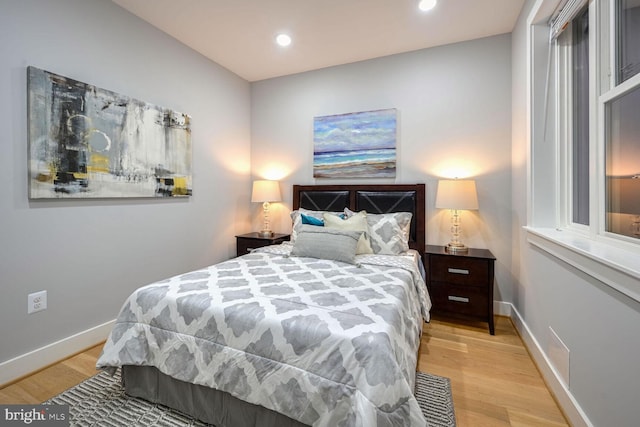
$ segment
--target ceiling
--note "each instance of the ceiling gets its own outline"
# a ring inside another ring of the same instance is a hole
[[[419,11],[417,0],[118,0],[111,0],[205,56],[250,82],[436,46],[511,32],[525,0],[440,0],[435,8],[429,12]],[[283,48],[274,43],[275,35],[284,31],[294,39],[290,46]]]

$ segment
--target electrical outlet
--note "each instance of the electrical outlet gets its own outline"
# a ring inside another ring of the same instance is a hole
[[[47,309],[47,290],[41,291],[29,294],[28,297],[28,314],[30,314]]]

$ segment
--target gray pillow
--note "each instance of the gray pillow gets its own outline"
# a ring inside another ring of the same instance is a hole
[[[297,237],[295,241],[290,256],[308,257],[340,261],[352,264],[356,264],[356,251],[359,239],[363,233],[362,231],[352,231],[326,228],[309,225],[302,225],[298,230]]]

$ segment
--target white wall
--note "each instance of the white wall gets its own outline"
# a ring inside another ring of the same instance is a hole
[[[250,231],[249,193],[250,189],[250,88],[247,82],[208,60],[109,1],[97,0],[0,0],[0,170],[2,174],[0,212],[0,363],[33,350],[114,319],[125,297],[135,288],[153,281],[235,256],[235,234]],[[27,143],[26,68],[29,64],[44,69],[148,102],[190,114],[192,118],[193,174],[193,197],[177,200],[165,200],[29,201],[27,191]],[[27,316],[27,293],[48,290],[48,310]]]
[[[534,138],[529,146],[527,116],[527,32],[526,18],[535,2],[528,0],[512,36],[513,138],[512,153],[513,247],[512,270],[514,274],[513,304],[528,333],[543,355],[537,359],[544,373],[551,374],[543,358],[551,356],[549,326],[554,330],[570,350],[569,383],[565,389],[550,375],[548,381],[560,396],[574,425],[615,426],[636,426],[640,417],[640,407],[637,403],[640,395],[640,370],[638,364],[640,353],[640,304],[527,242],[528,234],[522,227],[527,225],[527,211],[530,201],[527,195],[527,181],[531,179],[527,165],[541,140]],[[545,164],[536,163],[535,171],[554,173],[555,167],[552,160]],[[544,180],[535,180],[533,194],[544,192]],[[541,123],[532,123],[534,128]],[[545,209],[552,214],[554,209]]]
[[[464,242],[472,247],[489,248],[497,258],[496,300],[511,300],[511,238],[510,217],[511,133],[510,34],[402,54],[253,83],[251,87],[252,103],[251,118],[252,172],[256,178],[280,179],[284,202],[273,206],[272,224],[275,231],[290,232],[291,188],[292,184],[335,183],[427,183],[427,241],[431,244],[446,244],[450,239],[450,213],[433,208],[438,177],[472,177],[477,179],[479,211],[463,213]],[[315,180],[312,176],[313,146],[313,117],[396,107],[399,117],[397,179],[393,180]],[[253,228],[260,227],[260,206],[253,206]]]

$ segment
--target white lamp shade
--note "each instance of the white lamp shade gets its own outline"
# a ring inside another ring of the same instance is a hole
[[[281,201],[281,195],[278,181],[264,180],[255,180],[253,184],[251,202],[276,202]]]
[[[477,197],[476,184],[474,180],[439,180],[436,197],[436,208],[445,209],[451,209],[474,210],[478,209],[478,201]]]

